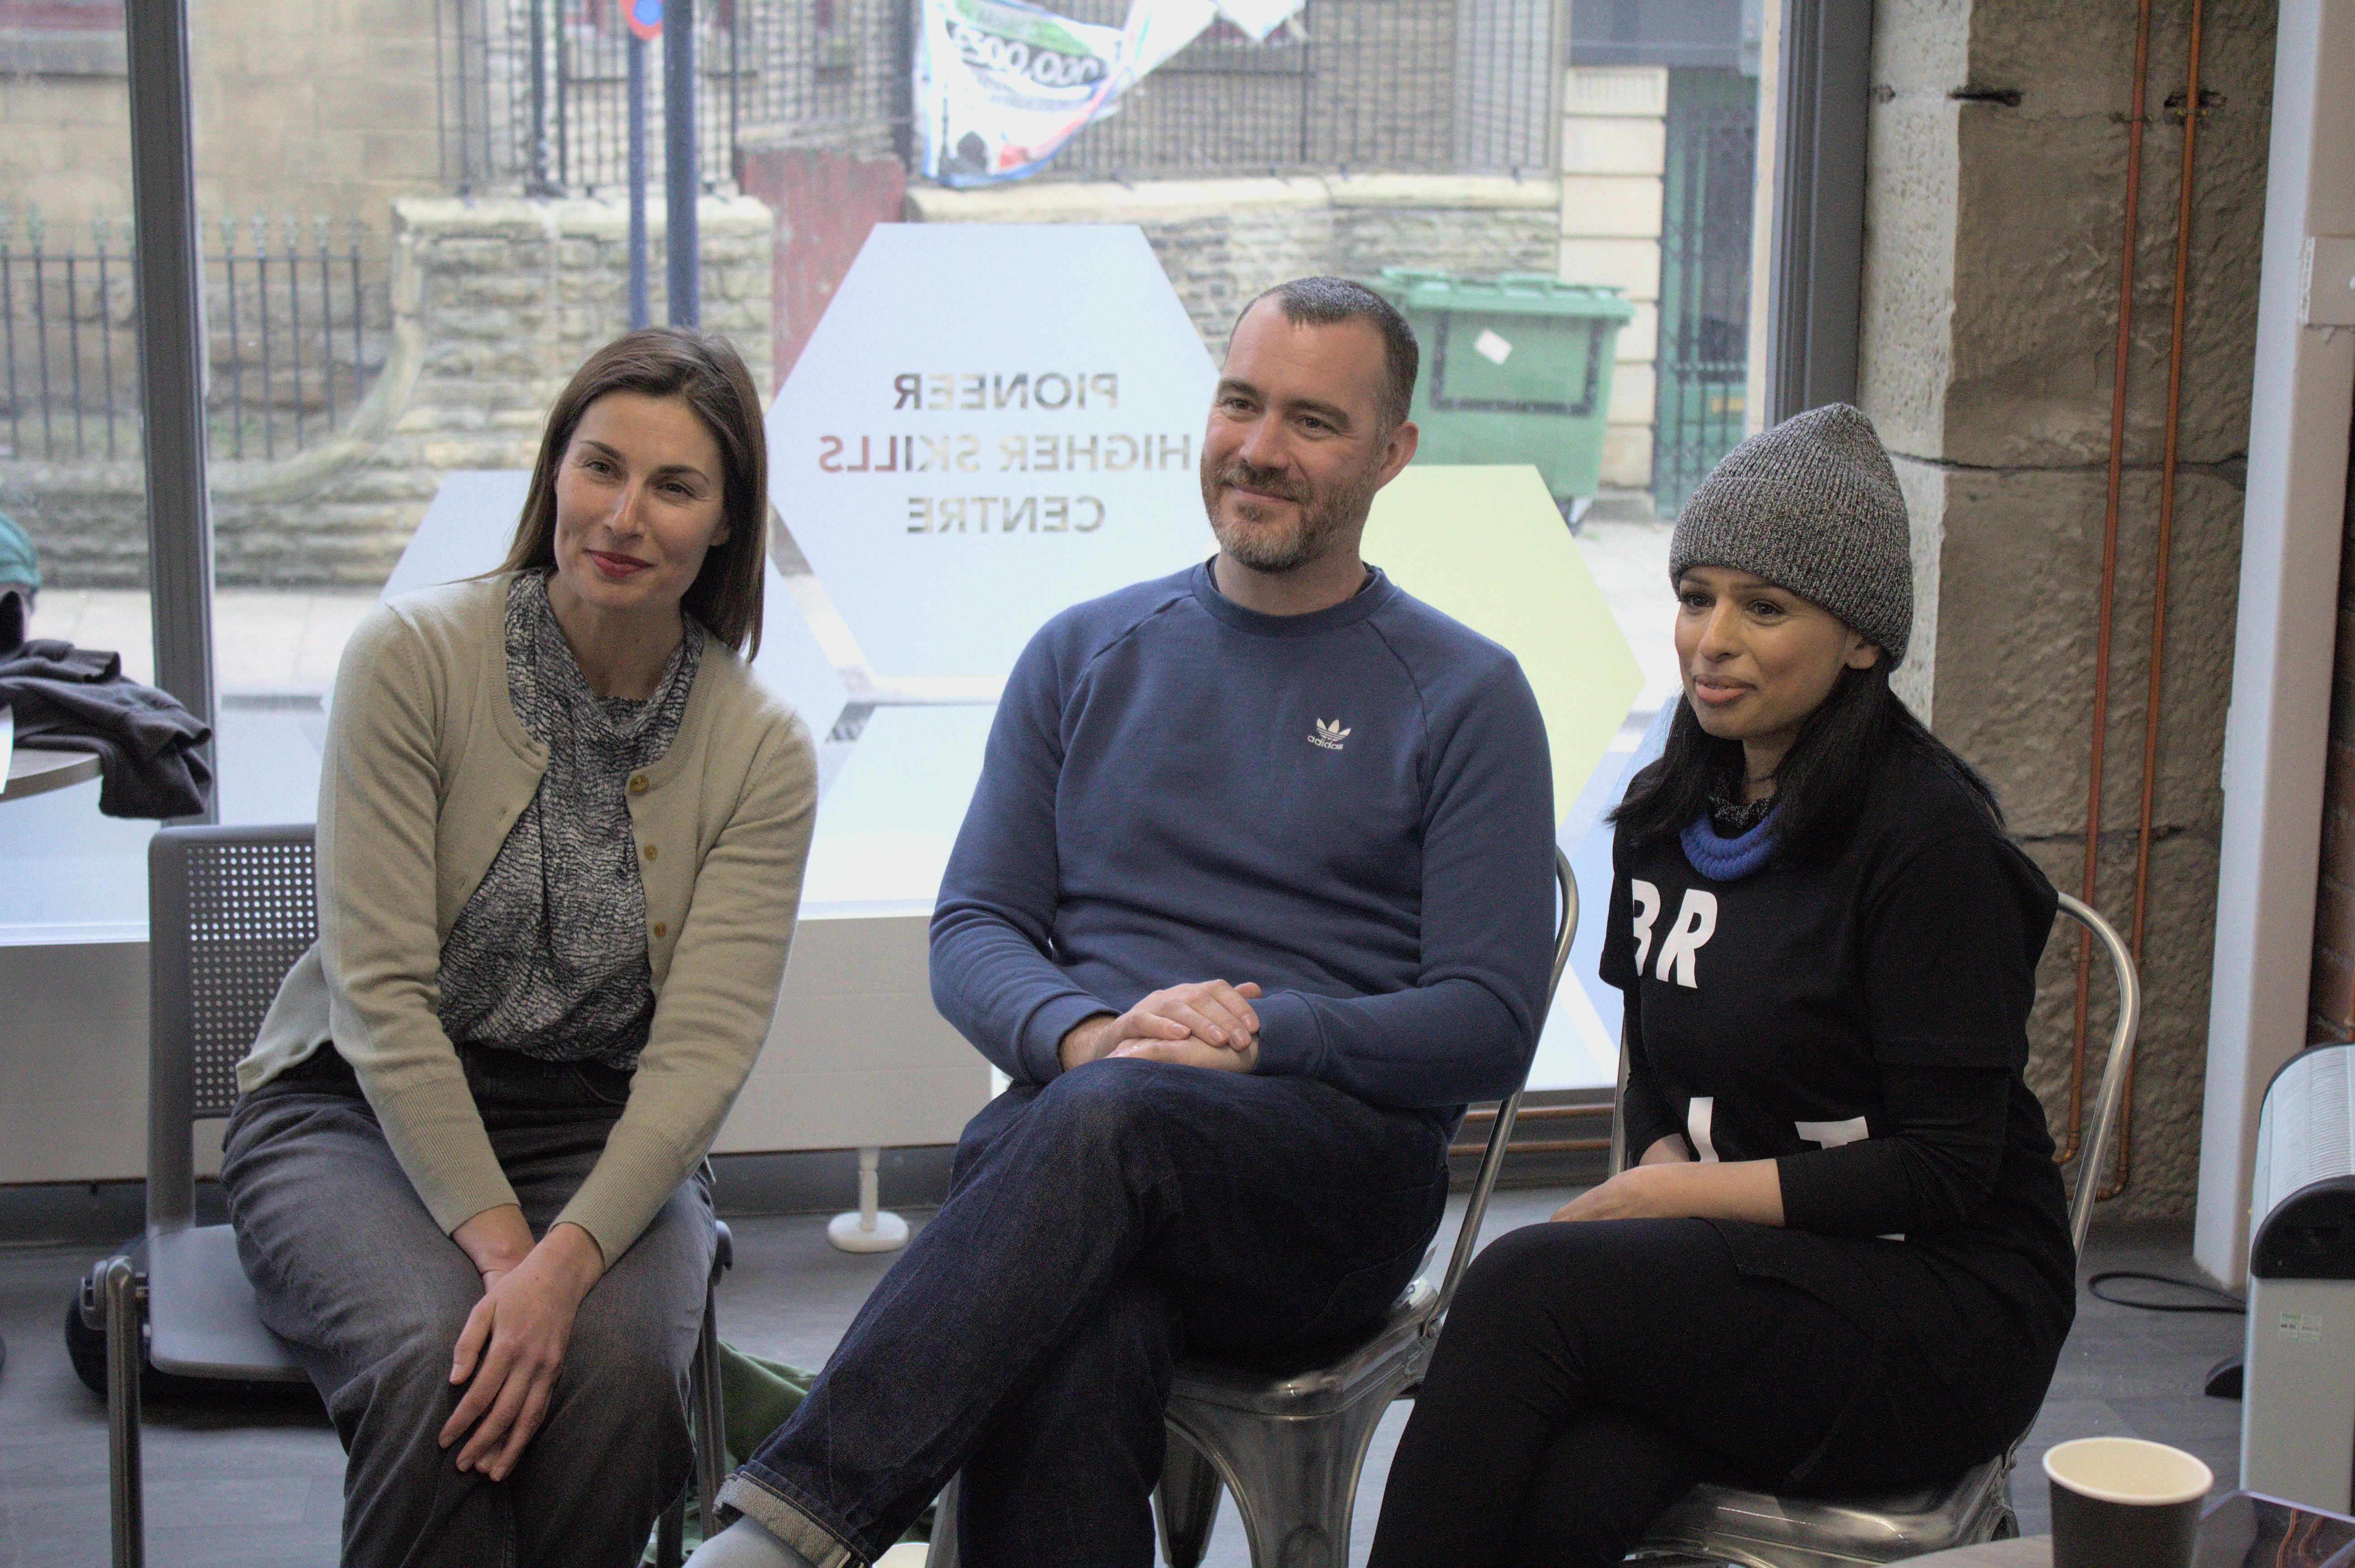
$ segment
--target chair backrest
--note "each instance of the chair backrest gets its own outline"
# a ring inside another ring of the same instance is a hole
[[[236,1098],[235,1065],[250,1050],[260,1024],[285,974],[316,937],[312,824],[284,826],[166,828],[156,832],[150,845],[150,1034],[147,1207],[149,1229],[180,1229],[191,1222],[193,1208],[192,1122],[201,1118],[227,1116]]]
[[[2073,1247],[2082,1253],[2109,1143],[2123,1097],[2123,1086],[2136,1045],[2140,1001],[2138,976],[2127,946],[2105,918],[2075,897],[2059,895],[2060,911],[2078,922],[2109,960],[2117,1000],[2117,1014],[2093,1119],[2082,1146],[2078,1180],[2070,1200],[2068,1213]],[[1627,1163],[1623,1116],[1614,1102],[1610,1171],[1614,1174]],[[1623,1039],[1618,1069],[1619,1091],[1624,1101],[1628,1065]]]
[[[2116,997],[2116,1018],[2093,1118],[2082,1144],[2076,1184],[2070,1200],[2069,1215],[2073,1248],[2082,1254],[2122,1100],[2124,1085],[2136,1048],[2140,1001],[2138,974],[2126,944],[2103,916],[2073,896],[2060,895],[2060,910],[2083,926],[2094,940],[2094,946],[2109,958]]]
[[[1476,1247],[1485,1212],[1500,1172],[1523,1091],[1518,1086],[1499,1105],[1438,1298],[1438,1312],[1443,1315]],[[1553,856],[1559,899],[1558,921],[1548,983],[1535,1026],[1540,1036],[1559,987],[1580,918],[1578,892],[1569,860],[1557,846]],[[1429,1321],[1435,1326],[1440,1317],[1435,1313]]]

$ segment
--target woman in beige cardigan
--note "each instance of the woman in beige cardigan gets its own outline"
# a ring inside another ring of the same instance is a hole
[[[554,405],[507,563],[492,576],[403,597],[373,612],[346,650],[330,715],[317,832],[321,939],[287,978],[245,1063],[222,1170],[241,1255],[269,1325],[296,1348],[346,1445],[346,1564],[631,1564],[691,1462],[681,1399],[714,1238],[700,1161],[764,1037],[787,956],[815,801],[807,729],[746,667],[761,619],[766,446],[757,394],[726,343],[657,328],[628,334],[591,356]]]

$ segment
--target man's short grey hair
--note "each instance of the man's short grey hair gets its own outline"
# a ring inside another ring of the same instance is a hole
[[[1288,322],[1296,324],[1329,325],[1354,319],[1366,319],[1380,334],[1384,343],[1386,374],[1380,408],[1383,436],[1408,420],[1419,369],[1419,345],[1410,324],[1386,298],[1361,283],[1334,276],[1313,276],[1285,281],[1253,298],[1242,314],[1263,301],[1273,299]]]

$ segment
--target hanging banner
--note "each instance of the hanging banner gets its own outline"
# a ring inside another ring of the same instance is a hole
[[[1217,0],[1217,9],[1256,42],[1264,42],[1273,31],[1300,11],[1304,0]],[[1143,0],[1147,5],[1156,0]]]
[[[1133,0],[1124,28],[1124,58],[1131,85],[1179,51],[1221,16],[1256,42],[1264,43],[1272,33],[1301,10],[1303,0]]]
[[[1123,60],[1133,78],[1141,78],[1182,49],[1211,24],[1220,13],[1217,0],[1134,0],[1123,30]]]
[[[923,136],[923,174],[947,185],[961,186],[1020,177],[1039,169],[1091,120],[1109,111],[1124,84],[1120,29],[1075,22],[1017,0],[924,0],[916,66],[916,98]]]
[[[1037,172],[1090,122],[1115,111],[1121,94],[1187,45],[1221,15],[1258,42],[1298,11],[1303,0],[1134,0],[1123,28],[1081,23],[1018,0],[923,0],[916,62],[915,96],[923,139],[922,173],[946,185],[962,186],[1020,178]]]

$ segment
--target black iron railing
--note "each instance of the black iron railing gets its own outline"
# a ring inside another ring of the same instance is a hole
[[[515,189],[530,196],[609,196],[625,189],[630,167],[630,33],[622,0],[446,0],[441,29],[444,176],[462,192]],[[748,130],[773,140],[779,126],[815,142],[893,153],[892,127],[906,124],[905,0],[700,0],[694,29],[698,176],[706,190],[734,179],[737,150]],[[664,73],[659,38],[645,47],[647,180],[656,194],[663,189]]]
[[[1679,67],[1669,74],[1653,480],[1653,504],[1660,515],[1671,515],[1745,431],[1752,224],[1757,124],[1755,81],[1730,69]]]
[[[1543,172],[1553,165],[1552,0],[1307,0],[1295,18],[1261,43],[1220,21],[1130,91],[1115,113],[1084,129],[1047,170],[1047,177],[1090,178],[1314,172]],[[1054,7],[1080,20],[1118,25],[1129,0],[1067,0]]]
[[[256,217],[209,225],[211,246],[203,252],[209,368],[207,410],[214,458],[270,461],[293,455],[338,431],[371,382],[381,357],[386,310],[380,261],[370,260],[361,226],[352,220]],[[52,461],[130,459],[140,452],[133,254],[128,223],[101,218],[90,225],[86,245],[63,246],[39,216],[0,211],[0,458]]]
[[[1553,166],[1558,0],[1307,0],[1294,20],[1261,43],[1220,21],[1152,73],[1108,117],[1083,130],[1045,172],[1046,178],[1203,176],[1312,171],[1541,172]],[[444,0],[442,27],[444,172],[458,189],[611,195],[627,180],[627,29],[622,0]],[[738,148],[751,142],[909,156],[916,0],[698,0],[698,172],[706,189],[733,177]],[[1049,8],[1082,22],[1120,25],[1131,0],[1049,0]],[[660,68],[648,62],[649,125],[661,126]],[[661,187],[659,131],[650,137],[650,183]]]

